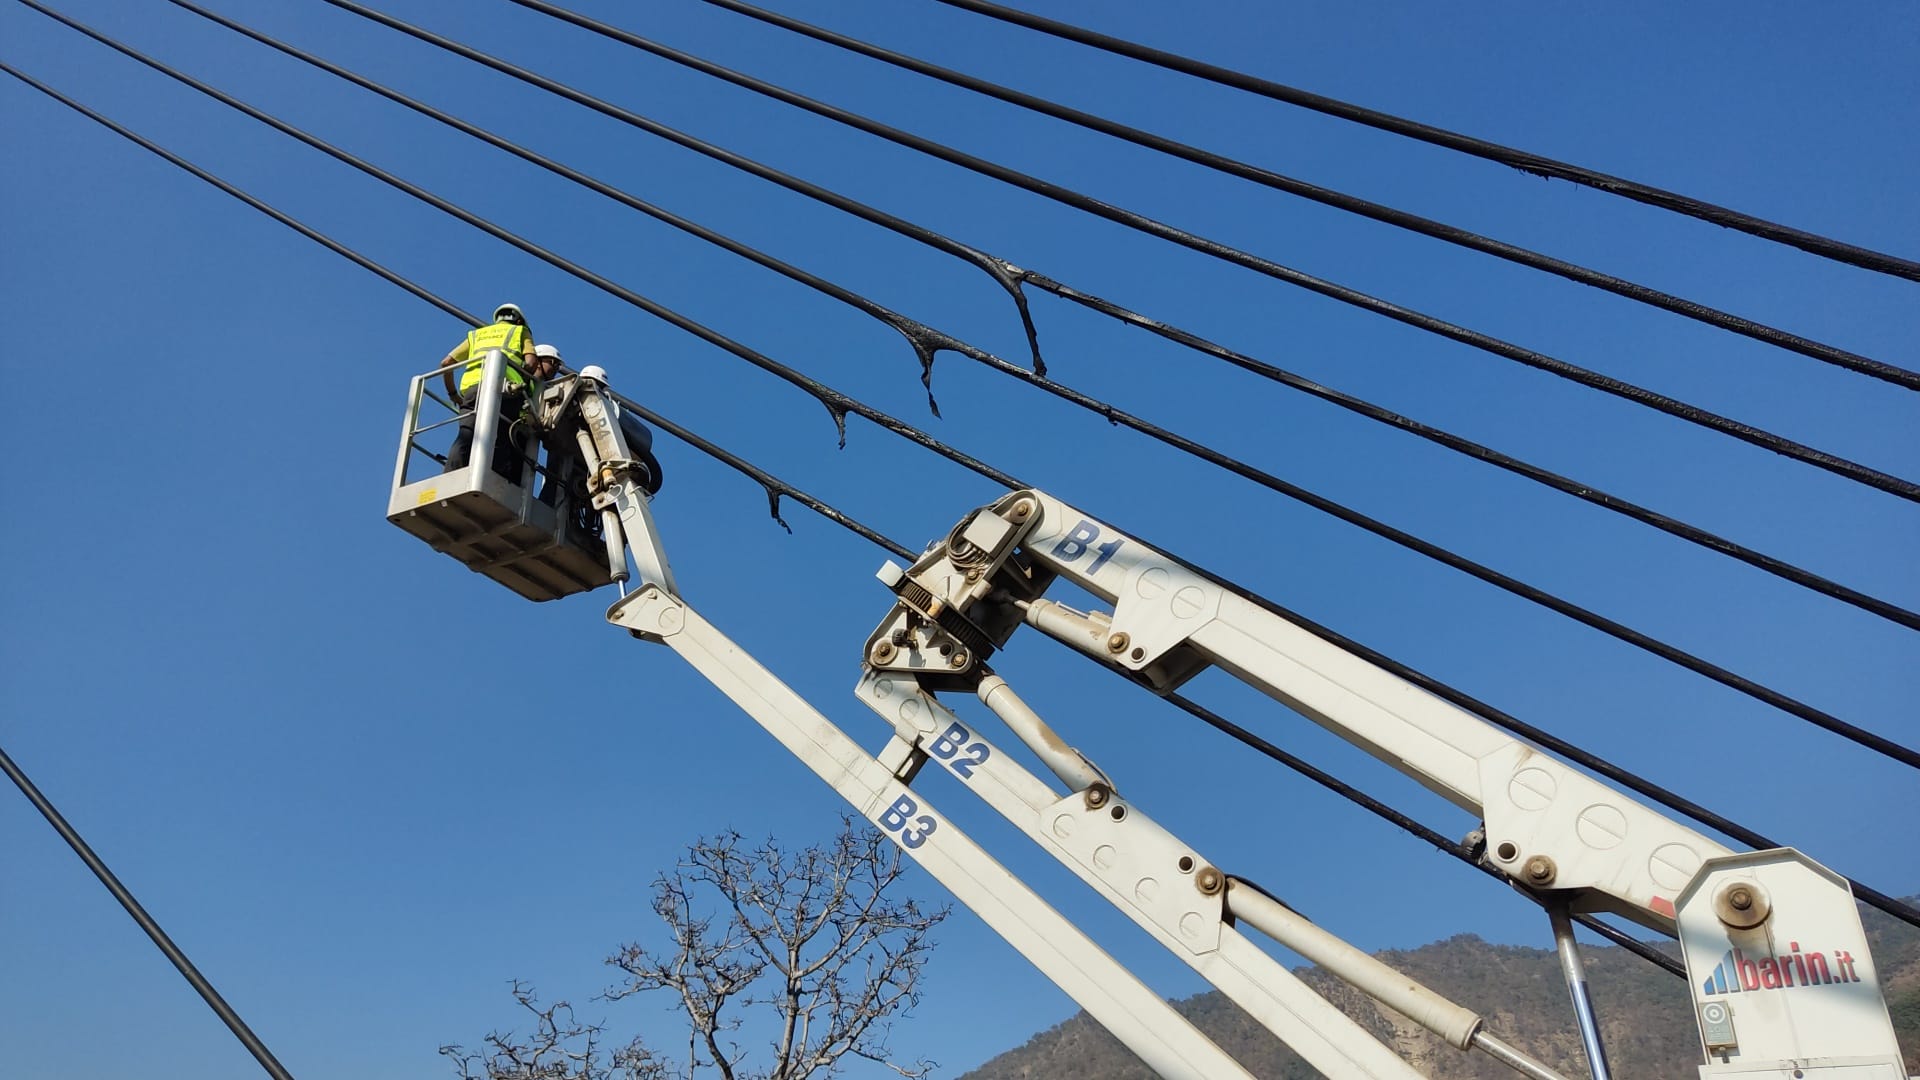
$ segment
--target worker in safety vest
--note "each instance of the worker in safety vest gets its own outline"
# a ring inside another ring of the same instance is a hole
[[[471,331],[441,362],[444,387],[465,411],[447,458],[446,469],[450,471],[467,466],[474,432],[476,405],[485,358],[495,348],[503,352],[506,360],[500,409],[501,421],[497,429],[492,465],[494,471],[517,484],[522,474],[522,457],[516,448],[513,425],[520,419],[530,400],[528,395],[530,356],[536,350],[523,314],[516,304],[504,303],[494,310],[491,323]],[[463,363],[456,380],[454,366]]]

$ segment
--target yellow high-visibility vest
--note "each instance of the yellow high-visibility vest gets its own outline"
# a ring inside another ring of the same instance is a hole
[[[526,326],[508,322],[497,322],[469,332],[467,346],[469,362],[463,370],[459,384],[459,392],[464,395],[480,381],[486,352],[501,348],[510,364],[525,364],[524,356],[529,338]],[[511,366],[506,369],[506,377],[510,384],[525,386],[527,379],[522,372]]]

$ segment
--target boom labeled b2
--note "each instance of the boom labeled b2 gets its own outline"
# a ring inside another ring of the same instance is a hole
[[[1270,970],[1251,988],[1237,974],[1214,980],[1220,921],[1242,922],[1266,932],[1463,1049],[1485,1049],[1527,1075],[1552,1075],[1514,1057],[1470,1012],[1443,1001],[1285,908],[1252,884],[1215,868],[1133,808],[1101,828],[1104,864],[1091,859],[1064,809],[1075,797],[1087,808],[1124,805],[1111,780],[1021,703],[986,661],[1025,625],[1130,674],[1156,692],[1169,693],[1209,667],[1221,669],[1351,742],[1481,819],[1471,842],[1483,861],[1554,914],[1554,927],[1595,1077],[1608,1071],[1567,915],[1607,911],[1681,938],[1701,1040],[1702,1076],[1905,1077],[1848,882],[1791,848],[1739,854],[1289,620],[1186,564],[1041,491],[1023,489],[969,514],[908,568],[888,563],[879,576],[896,593],[895,607],[867,642],[861,696],[882,713],[903,685],[926,698],[938,719],[922,728],[921,747],[951,768],[955,730],[972,731],[932,698],[957,689],[981,698],[1074,794],[1051,805],[1013,779],[982,782],[983,768],[970,768],[969,786],[1144,925],[1170,931],[1155,935],[1264,1023],[1259,1001],[1282,984]],[[1076,585],[1111,610],[1079,611],[1044,595],[1057,580]],[[1171,909],[1158,891],[1146,902],[1130,886],[1135,880],[1190,882]],[[1312,1015],[1296,1011],[1267,1024],[1291,1044]],[[1348,1046],[1351,1034],[1334,1025],[1313,1037]]]

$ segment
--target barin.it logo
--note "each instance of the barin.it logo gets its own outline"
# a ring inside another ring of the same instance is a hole
[[[1750,958],[1741,948],[1731,949],[1702,985],[1704,995],[1728,994],[1766,989],[1781,989],[1861,982],[1854,956],[1847,950],[1803,952],[1799,942],[1789,942],[1790,951],[1786,954]]]

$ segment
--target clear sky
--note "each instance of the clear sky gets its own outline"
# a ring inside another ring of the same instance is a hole
[[[444,1076],[435,1048],[514,1022],[508,980],[583,1002],[610,981],[601,958],[653,932],[647,884],[688,840],[726,826],[800,843],[832,834],[836,798],[671,654],[604,626],[601,595],[533,607],[382,521],[406,382],[460,338],[457,322],[14,81],[0,79],[0,293],[8,308],[9,571],[0,577],[0,738],[299,1077]],[[63,0],[61,8],[1110,520],[1893,893],[1920,891],[1915,774],[1774,710],[952,356],[935,371],[944,419],[928,417],[910,350],[869,318],[165,4]],[[1046,13],[1311,89],[1623,174],[1908,257],[1920,256],[1920,10],[1911,5],[1483,5],[1051,2]],[[505,4],[382,0],[386,9],[1077,286],[1907,605],[1920,605],[1920,507],[935,163]],[[1920,477],[1913,394],[1605,295],[1183,165],[794,38],[701,3],[574,2],[573,7],[1215,238],[1909,477]],[[1917,742],[1915,634],[1627,521],[1037,294],[1033,308],[1057,378],[1910,745]],[[13,4],[0,4],[0,56],[473,310],[515,300],[572,364],[602,363],[621,389],[917,548],[997,490],[857,418],[841,451],[825,411],[776,379]],[[861,36],[1312,180],[1509,239],[1905,366],[1920,366],[1920,288],[1691,221],[1104,56],[922,0],[779,6]],[[997,667],[1142,807],[1206,854],[1368,949],[1462,934],[1544,945],[1546,919],[1507,891],[1047,643],[1017,637]],[[1014,360],[1025,346],[1006,296],[962,264],[329,7],[210,3]],[[23,800],[0,791],[0,1072],[10,1077],[252,1077],[258,1069]],[[850,697],[861,641],[888,607],[875,547],[792,505],[783,532],[754,484],[663,436],[657,516],[687,599],[871,748],[885,729]],[[1074,1005],[964,912],[948,922],[924,1003],[895,1036],[954,1075],[1071,1014]],[[930,796],[1169,996],[1203,987],[963,791],[931,774]],[[1458,837],[1473,823],[1300,719],[1211,675],[1191,694]],[[586,1007],[585,1013],[677,1045],[667,1002]]]

